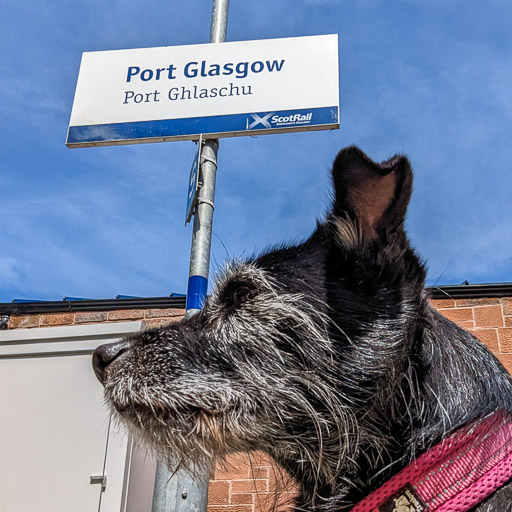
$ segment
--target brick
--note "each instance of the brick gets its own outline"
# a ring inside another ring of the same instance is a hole
[[[249,478],[249,466],[250,464],[248,454],[241,453],[230,456],[224,464],[216,466],[215,473],[215,480],[230,480],[245,479]]]
[[[432,306],[436,308],[436,309],[443,308],[452,308],[456,306],[455,300],[449,299],[433,299],[429,302],[431,302]]]
[[[210,481],[208,489],[208,505],[223,505],[229,503],[230,485],[228,481]]]
[[[33,328],[39,326],[40,319],[40,315],[25,315],[21,316],[11,316],[9,320],[8,329],[26,328]]]
[[[296,484],[291,477],[285,470],[280,467],[276,465],[269,468],[269,491],[278,493],[289,492],[295,493],[296,488]]]
[[[473,308],[454,308],[452,309],[439,309],[439,313],[440,313],[447,318],[455,322],[473,321]]]
[[[502,327],[504,324],[501,305],[497,304],[499,305],[483,306],[474,307],[474,313],[475,327]]]
[[[473,321],[463,321],[461,322],[456,322],[457,325],[463,329],[466,330],[470,331],[474,329],[475,326]]]
[[[252,493],[232,493],[230,497],[230,503],[234,505],[247,504],[251,504],[251,506],[254,502],[254,496],[256,496]]]
[[[103,322],[107,322],[107,312],[80,312],[75,314],[75,323],[84,323]]]
[[[269,477],[269,468],[265,466],[264,467],[258,466],[251,466],[250,471],[250,478],[257,479],[268,479]]]
[[[145,318],[151,318],[172,317],[180,317],[180,318],[184,316],[184,310],[180,309],[166,308],[164,309],[150,309],[145,311]]]
[[[512,328],[504,327],[506,328],[499,328],[498,333],[500,352],[505,354],[512,353]]]
[[[108,314],[108,321],[132,320],[137,319],[142,319],[144,316],[144,310],[118,310],[116,311],[110,311]]]
[[[150,329],[161,328],[166,327],[175,322],[177,320],[167,318],[165,318],[160,319],[144,319],[143,321],[146,327]]]
[[[237,506],[229,505],[208,505],[208,512],[253,512],[253,505],[235,505]]]
[[[474,335],[478,337],[480,341],[486,345],[489,349],[495,353],[499,352],[498,336],[497,329],[478,329],[473,332]]]
[[[276,464],[271,457],[265,453],[261,451],[254,451],[249,454],[250,464],[253,466],[272,466]]]
[[[487,305],[500,305],[500,298],[472,298],[468,299],[456,299],[456,306],[459,307],[486,306]]]
[[[512,327],[512,316],[508,316],[510,317],[504,317],[505,327]]]
[[[255,504],[255,512],[291,512],[295,503],[295,499],[296,495],[291,493],[276,493],[272,492],[270,493],[261,493],[256,495]]]
[[[500,361],[507,371],[511,374],[512,374],[512,354],[497,354],[497,356]]]
[[[504,298],[500,301],[502,302],[503,310],[504,315],[512,315],[512,298]]]
[[[262,479],[252,479],[250,480],[233,480],[231,483],[231,493],[251,493],[268,492],[268,480]]]
[[[41,327],[46,326],[68,325],[72,325],[74,322],[74,313],[64,313],[60,314],[55,314],[41,315],[40,325]]]
[[[218,467],[215,471],[214,480],[222,480],[220,479],[233,480],[244,479],[248,478],[248,471],[249,471],[248,467],[244,468],[240,467],[232,468],[222,468]]]

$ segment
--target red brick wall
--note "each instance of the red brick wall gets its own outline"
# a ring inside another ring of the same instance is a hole
[[[228,466],[224,468],[217,466],[209,487],[208,500],[208,512],[263,512],[273,510],[289,510],[294,496],[294,486],[285,473],[277,468],[269,457],[259,451],[249,454],[240,454],[230,457]]]
[[[68,325],[77,325],[112,322],[120,322],[142,320],[147,327],[161,327],[178,320],[182,318],[184,313],[182,309],[123,309],[111,311],[75,312],[65,313],[13,315],[9,318],[8,329],[44,327],[54,327]]]
[[[260,453],[238,454],[230,458],[227,467],[216,467],[209,489],[208,512],[259,512],[289,510],[293,492],[293,486],[284,473],[276,468],[269,457]],[[512,297],[504,298],[453,299],[434,300],[433,304],[443,315],[474,334],[489,347],[511,374],[512,372]],[[12,316],[9,322],[10,329],[135,320],[143,320],[148,327],[160,327],[180,319],[183,315],[183,311],[178,309],[140,309],[138,310],[121,310],[105,312],[85,312]]]
[[[471,332],[487,345],[494,354],[512,375],[512,298],[484,298],[451,300],[453,299],[434,300],[433,304],[441,314],[453,321],[463,328]]]

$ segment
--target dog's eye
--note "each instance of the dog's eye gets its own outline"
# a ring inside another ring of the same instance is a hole
[[[223,291],[220,297],[223,304],[230,309],[232,308],[236,309],[253,297],[256,293],[256,288],[252,283],[245,281],[231,281]]]
[[[250,299],[253,294],[254,290],[251,286],[241,284],[233,288],[232,293],[232,302],[235,307],[237,307],[241,305],[249,299]]]

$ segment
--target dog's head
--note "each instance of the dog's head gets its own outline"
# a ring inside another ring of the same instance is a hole
[[[161,454],[180,458],[189,463],[239,450],[264,449],[295,474],[300,473],[321,485],[332,485],[340,473],[364,460],[385,459],[384,452],[393,450],[394,437],[383,439],[382,431],[400,422],[410,406],[411,358],[423,295],[424,270],[405,237],[404,220],[412,186],[412,171],[406,158],[399,156],[381,164],[375,163],[354,146],[340,152],[333,165],[334,198],[331,212],[305,243],[271,250],[256,258],[228,264],[199,314],[162,329],[148,330],[117,344],[100,347],[94,354],[94,366],[113,410]],[[395,386],[402,408],[389,396]]]

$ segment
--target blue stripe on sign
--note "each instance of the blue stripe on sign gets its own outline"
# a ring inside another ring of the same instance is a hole
[[[157,139],[165,137],[192,137],[201,134],[215,134],[219,135],[235,132],[249,135],[253,132],[264,132],[268,130],[297,130],[324,125],[328,128],[332,128],[339,123],[338,106],[330,107],[238,114],[193,118],[109,124],[78,126],[70,126],[66,144],[71,145],[76,144],[124,141],[132,141],[145,138],[149,143],[153,139]]]
[[[204,303],[205,298],[207,293],[208,281],[205,277],[198,275],[194,275],[189,277],[186,303],[186,309],[201,309]]]

